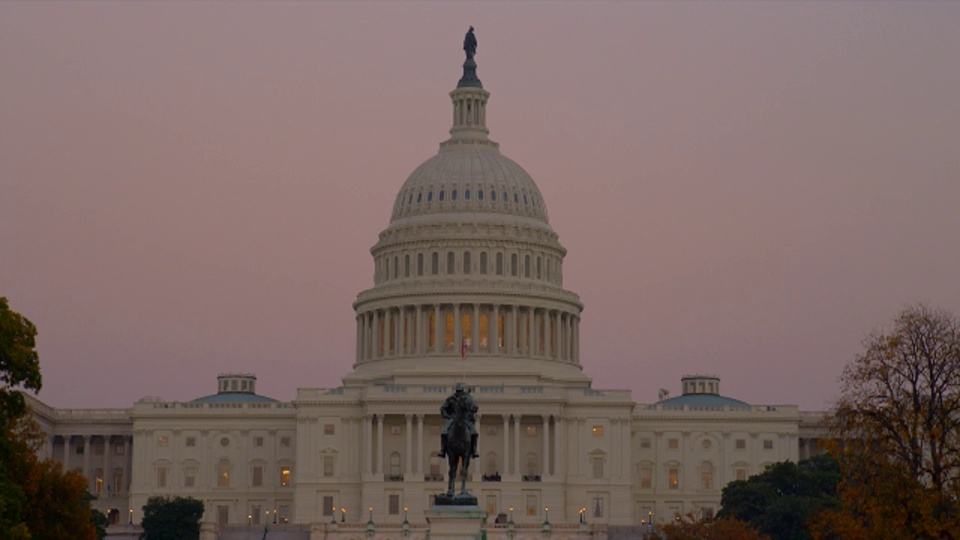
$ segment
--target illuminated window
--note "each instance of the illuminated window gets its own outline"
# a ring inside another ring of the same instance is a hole
[[[325,424],[324,427],[324,434],[327,435],[334,435],[335,433],[335,425],[333,424]]]
[[[598,437],[602,437],[604,433],[604,431],[603,426],[599,425],[596,425],[592,427],[592,432],[593,436]]]
[[[292,471],[291,467],[287,466],[280,467],[280,487],[290,487],[292,480]]]
[[[157,445],[160,447],[164,447],[168,446],[168,437],[164,436],[158,436],[157,439]]]
[[[217,470],[217,483],[218,487],[230,487],[230,463],[225,460],[218,463]]]
[[[104,473],[102,468],[97,468],[94,473],[95,479],[94,488],[94,492],[100,494],[103,490],[104,478]]]
[[[668,468],[668,488],[674,490],[679,488],[679,468]]]
[[[538,513],[538,506],[537,499],[536,495],[528,494],[526,497],[526,512],[527,516],[536,516]]]
[[[668,439],[668,448],[672,450],[675,450],[679,448],[679,440],[675,438],[670,438],[672,439]]]
[[[640,466],[640,487],[646,489],[652,488],[652,467],[648,466]]]
[[[533,425],[529,425],[531,426],[525,426],[525,433],[527,437],[535,437],[537,434],[537,426]]]
[[[747,469],[744,467],[736,467],[735,470],[735,480],[746,481],[747,479]]]

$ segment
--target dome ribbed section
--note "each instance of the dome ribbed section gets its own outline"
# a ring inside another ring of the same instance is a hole
[[[487,213],[526,217],[548,223],[548,214],[541,193],[528,173],[514,161],[501,154],[497,148],[486,145],[465,145],[458,147],[441,149],[439,153],[422,164],[409,176],[396,197],[391,222],[394,223],[418,216],[449,213]]]

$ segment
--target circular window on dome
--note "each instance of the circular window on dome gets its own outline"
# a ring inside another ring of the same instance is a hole
[[[445,192],[446,191],[442,190],[439,192],[438,199],[439,201],[443,201],[445,197]]]
[[[464,198],[465,200],[469,200],[471,194],[469,189],[466,189],[464,192]]]
[[[457,200],[457,191],[455,188],[453,191],[452,189],[452,194],[451,199],[453,200]]]
[[[229,446],[230,442],[229,438],[225,437],[224,437],[220,439],[220,444],[222,447],[226,447]]]

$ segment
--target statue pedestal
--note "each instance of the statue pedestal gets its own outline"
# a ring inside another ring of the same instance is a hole
[[[429,524],[429,539],[434,540],[480,540],[485,525],[486,514],[477,504],[477,499],[472,496],[462,496],[448,497],[444,495],[438,495],[434,506],[424,514]]]

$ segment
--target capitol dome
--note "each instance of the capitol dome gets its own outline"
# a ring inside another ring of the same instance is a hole
[[[575,386],[590,384],[579,363],[579,319],[583,307],[577,295],[563,288],[562,262],[567,252],[550,226],[545,201],[535,182],[521,166],[501,153],[498,144],[490,139],[486,119],[489,94],[476,76],[476,62],[470,57],[463,64],[463,76],[450,95],[453,107],[450,137],[439,144],[439,151],[412,172],[397,193],[389,223],[371,250],[374,261],[374,286],[358,294],[354,307],[357,314],[357,355],[354,371],[345,381],[391,381],[405,373],[449,378],[451,374],[494,381],[507,373],[523,373],[536,383],[549,380]]]

